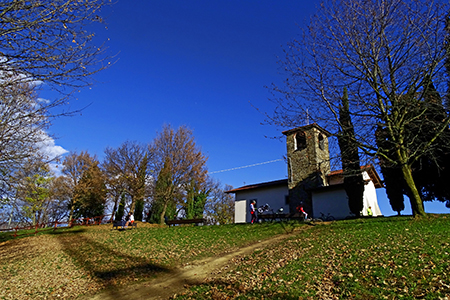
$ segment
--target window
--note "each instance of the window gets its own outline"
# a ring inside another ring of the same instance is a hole
[[[324,150],[325,148],[325,141],[322,134],[319,133],[318,139],[319,149]]]
[[[285,195],[285,205],[289,205],[290,204],[290,200],[289,195]]]
[[[294,135],[295,140],[295,150],[301,150],[306,149],[306,140],[305,133],[303,132],[299,132]]]

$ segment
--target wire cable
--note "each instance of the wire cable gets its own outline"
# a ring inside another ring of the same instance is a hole
[[[281,161],[284,159],[278,159],[274,160],[258,163],[244,166],[236,167],[228,169],[221,170],[217,171],[209,172],[209,174],[221,173],[224,172],[236,170],[246,168],[262,165],[275,162]]]

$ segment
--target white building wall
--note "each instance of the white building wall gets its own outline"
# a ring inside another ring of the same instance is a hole
[[[348,198],[343,185],[338,185],[335,189],[331,188],[316,191],[312,193],[313,205],[313,210],[314,214],[313,218],[317,218],[321,217],[321,211],[327,217],[328,213],[337,219],[343,219],[348,216],[350,216],[350,210],[348,206]],[[367,181],[365,187],[363,197],[363,206],[362,215],[367,217],[367,208],[370,206],[374,216],[382,216],[382,214],[377,201],[376,189],[372,181]],[[371,180],[367,172],[363,172],[363,180]]]
[[[246,191],[237,191],[235,194],[235,223],[239,223],[250,222],[251,218],[249,211],[250,200],[256,200],[257,202],[256,206],[259,207],[263,205],[267,204],[275,211],[283,207],[283,213],[289,213],[289,204],[286,204],[285,200],[289,193],[287,185],[285,186],[274,186],[266,188],[253,189]]]
[[[348,216],[349,216],[349,212],[347,196],[345,190],[342,188],[338,189],[328,189],[320,191],[316,191],[312,193],[313,214],[312,218],[320,218],[322,213],[326,216],[329,214],[337,219],[343,219]]]
[[[250,200],[256,199],[257,203],[257,208],[267,203],[275,212],[282,207],[285,213],[289,213],[289,205],[284,201],[289,194],[287,183],[285,186],[281,185],[272,186],[261,188],[238,191],[235,194],[235,223],[241,223],[250,222],[251,218],[249,211]],[[326,216],[329,214],[337,219],[343,219],[351,214],[348,205],[348,198],[342,184],[334,186],[330,186],[319,189],[312,192],[312,197],[313,211],[314,215],[309,217],[317,218],[321,217],[321,212]],[[363,179],[369,180],[365,186],[362,215],[367,216],[367,209],[370,205],[374,216],[382,216],[377,200],[376,189],[367,172],[363,172]]]
[[[365,185],[364,196],[363,216],[367,216],[367,210],[370,205],[373,215],[374,216],[382,216],[382,214],[378,204],[376,192],[376,189],[372,181],[370,181]]]

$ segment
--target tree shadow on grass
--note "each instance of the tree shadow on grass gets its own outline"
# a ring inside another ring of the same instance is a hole
[[[14,229],[9,232],[0,233],[0,243],[11,241],[34,236],[44,235],[49,234],[47,235],[69,234],[67,233],[73,234],[77,234],[85,232],[87,230],[81,228],[74,230],[67,230],[70,228],[65,228],[63,229],[59,228],[56,230],[50,227],[49,228],[39,229],[37,233],[32,229],[19,231],[15,237],[14,234]]]
[[[0,243],[4,243],[11,240],[17,239],[18,238],[14,237],[12,232],[6,232],[4,233],[0,233]],[[1,245],[0,246],[0,247],[4,245],[5,244]]]
[[[114,248],[83,235],[77,236],[75,241],[72,236],[62,235],[59,238],[64,252],[70,256],[78,267],[88,273],[99,285],[102,289],[106,287],[114,296],[114,290],[123,285],[146,278],[154,277],[159,274],[172,272],[171,269],[153,262],[148,258],[136,256],[126,252],[131,250]]]
[[[47,232],[46,234],[53,235],[70,234],[80,234],[86,232],[87,230],[83,228],[76,228],[78,229],[68,230],[55,230]]]

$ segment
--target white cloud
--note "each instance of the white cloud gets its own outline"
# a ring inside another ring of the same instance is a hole
[[[41,153],[47,157],[51,160],[52,160],[68,152],[68,150],[67,150],[62,147],[55,144],[55,140],[46,133],[42,132],[43,137],[41,142],[38,143],[39,148]]]
[[[39,151],[41,154],[46,156],[48,160],[53,160],[61,156],[69,151],[60,146],[55,144],[55,140],[46,133],[42,131],[42,140],[38,143]],[[50,163],[49,165],[52,172],[54,173],[56,177],[61,175],[62,165],[59,160]]]
[[[50,170],[54,175],[56,177],[58,177],[64,174],[62,174],[62,169],[63,165],[59,163],[51,163],[49,164]]]
[[[50,100],[39,97],[37,99],[38,104],[39,103],[50,104]]]
[[[58,158],[64,154],[70,152],[61,146],[55,144],[55,140],[45,132],[43,130],[41,133],[41,141],[37,144],[39,149],[40,154],[44,155],[48,160],[54,160]],[[51,163],[54,165],[59,165],[56,163]]]

